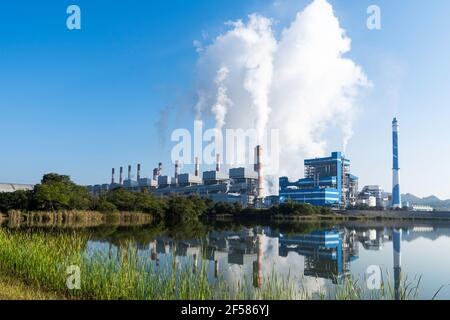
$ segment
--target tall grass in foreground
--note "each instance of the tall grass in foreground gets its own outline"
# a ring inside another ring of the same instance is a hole
[[[75,233],[56,234],[16,232],[0,229],[0,273],[7,273],[37,287],[45,288],[59,292],[70,298],[77,299],[129,299],[133,300],[156,299],[170,300],[179,299],[187,300],[192,299],[204,300],[208,299],[257,299],[278,300],[301,299],[338,299],[342,300],[367,299],[395,299],[394,289],[385,283],[376,295],[366,291],[361,283],[351,278],[346,278],[332,291],[320,291],[313,294],[305,287],[298,288],[294,284],[297,280],[290,275],[286,278],[277,276],[274,272],[263,280],[260,288],[254,288],[245,279],[234,290],[222,279],[209,282],[206,262],[199,263],[198,269],[194,273],[192,263],[182,266],[172,263],[164,267],[157,267],[149,257],[143,257],[131,241],[117,250],[117,254],[95,253],[90,255],[85,253],[85,246],[87,239]],[[66,286],[67,275],[66,268],[71,265],[78,265],[81,270],[81,290],[68,290]],[[404,280],[401,286],[402,290],[401,299],[416,298],[417,286]]]

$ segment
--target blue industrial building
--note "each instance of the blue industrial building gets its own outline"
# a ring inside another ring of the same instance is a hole
[[[304,161],[305,169],[305,178],[291,183],[287,177],[280,177],[279,182],[279,192],[280,202],[284,202],[290,199],[297,202],[307,203],[320,206],[346,207],[355,204],[358,187],[358,178],[350,173],[350,161],[343,156],[341,152],[333,152],[330,157],[310,159]]]

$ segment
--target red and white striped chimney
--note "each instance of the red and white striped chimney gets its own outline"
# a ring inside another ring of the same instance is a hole
[[[197,157],[195,157],[195,176],[198,177],[199,175],[199,158]]]
[[[220,170],[220,154],[217,154],[216,157],[216,172],[219,172]]]
[[[257,172],[258,179],[257,184],[257,197],[260,199],[264,197],[264,177],[262,172],[263,168],[262,158],[263,156],[263,150],[262,148],[259,144],[257,147],[256,145],[256,160],[255,169]]]
[[[176,181],[178,179],[179,171],[179,162],[177,159],[175,162],[175,177]]]

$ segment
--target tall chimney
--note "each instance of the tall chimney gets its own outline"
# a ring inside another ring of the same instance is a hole
[[[392,123],[393,135],[393,179],[392,202],[392,209],[402,208],[400,188],[400,172],[399,163],[398,142],[399,126],[398,122],[396,118],[394,118]]]
[[[179,171],[179,162],[177,159],[175,162],[175,177],[176,181],[178,179]]]
[[[128,180],[131,181],[131,165],[129,165],[128,168]]]
[[[197,157],[195,157],[195,176],[198,177],[199,175],[199,158]]]
[[[137,181],[141,180],[140,179],[141,164],[139,164],[141,163],[137,164]]]
[[[123,168],[121,165],[120,169],[119,184],[121,184],[122,186],[123,182]]]
[[[158,168],[154,168],[153,173],[153,180],[157,181],[158,179]]]
[[[220,170],[220,154],[217,154],[216,157],[216,171],[219,172]]]
[[[257,171],[258,180],[257,181],[257,198],[260,199],[264,197],[264,179],[262,171],[263,167],[262,159],[263,153],[262,155],[263,150],[261,146],[259,145],[257,146],[256,147],[256,158],[255,171]]]
[[[115,182],[115,168],[112,168],[111,183],[112,184],[116,183]]]

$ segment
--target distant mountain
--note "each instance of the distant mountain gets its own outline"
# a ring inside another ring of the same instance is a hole
[[[434,195],[423,198],[420,198],[414,195],[407,193],[409,194],[406,194],[402,195],[402,202],[409,202],[412,204],[423,205],[427,205],[432,207],[438,210],[450,210],[450,199],[444,200],[442,200],[435,196]]]

